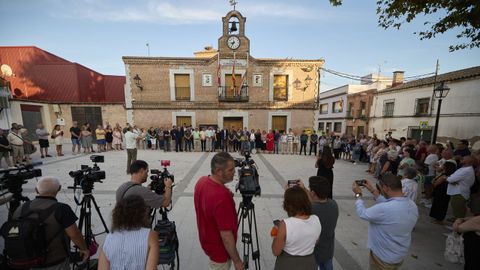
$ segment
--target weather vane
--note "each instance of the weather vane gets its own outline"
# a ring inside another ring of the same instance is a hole
[[[236,5],[238,2],[234,0],[229,0],[230,4],[230,5],[234,7],[234,11],[236,7]]]

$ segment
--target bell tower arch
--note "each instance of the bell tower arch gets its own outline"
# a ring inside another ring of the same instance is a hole
[[[245,35],[245,25],[246,19],[238,10],[233,10],[228,13],[222,18],[223,28],[223,32],[222,36],[218,39],[218,43],[219,53],[221,58],[233,58],[234,51],[237,57],[245,58],[250,52],[250,43],[249,39]],[[238,40],[239,45],[234,43]]]

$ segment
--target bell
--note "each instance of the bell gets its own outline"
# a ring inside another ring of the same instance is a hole
[[[236,21],[232,21],[231,23],[231,27],[229,31],[230,33],[235,32],[239,29],[237,27],[237,23]]]

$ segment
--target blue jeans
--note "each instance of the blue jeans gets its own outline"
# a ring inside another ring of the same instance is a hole
[[[328,259],[330,260],[320,263],[318,263],[320,270],[333,270],[333,259]]]

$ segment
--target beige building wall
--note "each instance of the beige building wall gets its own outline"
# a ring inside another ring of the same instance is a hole
[[[175,113],[192,117],[192,124],[195,128],[201,125],[217,125],[223,128],[223,117],[243,117],[243,126],[248,128],[248,130],[257,129],[268,131],[271,127],[271,119],[272,115],[283,115],[287,116],[287,128],[292,128],[296,134],[305,129],[311,129],[312,121],[314,114],[312,110],[159,110],[142,109],[134,111],[135,125],[146,128],[153,127],[171,128],[174,124]]]
[[[101,107],[102,115],[102,119],[104,123],[109,122],[111,126],[119,123],[122,127],[125,126],[126,120],[126,115],[124,106],[120,104],[52,104],[44,103],[26,102],[13,100],[11,101],[12,121],[13,123],[23,124],[21,108],[22,104],[41,106],[40,111],[45,128],[50,131],[58,123],[63,123],[65,124],[60,126],[65,133],[65,138],[70,139],[70,135],[69,130],[72,125],[72,118],[71,107]],[[60,110],[55,112],[55,105],[57,105]]]

